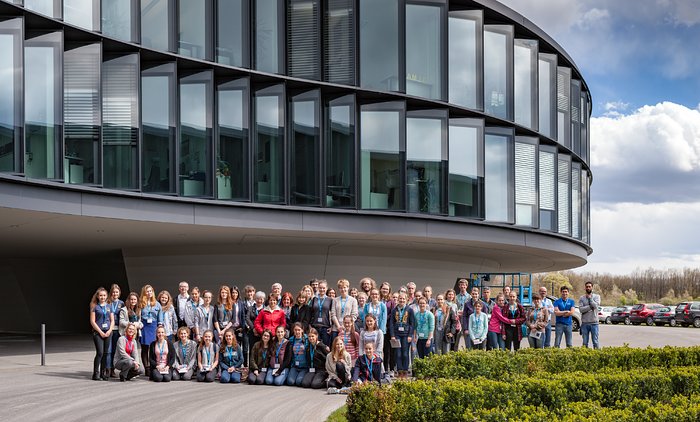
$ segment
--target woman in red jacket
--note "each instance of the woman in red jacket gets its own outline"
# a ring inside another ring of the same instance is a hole
[[[278,307],[277,296],[273,294],[271,294],[268,299],[268,306],[259,312],[254,324],[257,335],[261,336],[263,331],[267,329],[275,333],[277,327],[281,326],[286,328],[286,314],[282,309]]]

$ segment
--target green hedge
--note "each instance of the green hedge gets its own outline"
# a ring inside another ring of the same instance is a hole
[[[552,415],[563,417],[574,408],[576,417],[585,418],[586,412],[598,412],[602,408],[609,408],[606,414],[613,420],[617,404],[627,405],[634,399],[674,403],[678,396],[700,395],[700,367],[690,367],[643,369],[627,371],[606,371],[595,374],[587,372],[570,372],[537,376],[516,376],[493,379],[480,377],[468,380],[434,380],[398,381],[390,386],[364,386],[353,391],[348,398],[348,421],[366,420],[369,414],[373,420],[402,421],[500,420],[522,419],[527,413],[532,420],[542,420]],[[697,414],[700,408],[700,398],[694,398],[694,407],[682,411]],[[660,411],[655,404],[653,409],[639,411],[650,415]],[[594,403],[594,410],[590,410],[581,403]],[[624,418],[628,410],[618,409],[621,413],[620,418]],[[694,417],[678,420],[698,420]],[[670,415],[671,410],[663,410]]]
[[[435,355],[415,361],[413,367],[414,375],[419,379],[442,378],[470,378],[481,376],[492,378],[510,374],[557,373],[563,371],[579,371],[594,372],[608,368],[627,369],[662,367],[667,368],[700,365],[700,347],[692,347],[684,348],[667,346],[663,348],[653,348],[641,349],[625,347],[607,348],[596,350],[582,348],[568,349],[523,349],[515,354],[503,351],[463,351],[441,355]]]

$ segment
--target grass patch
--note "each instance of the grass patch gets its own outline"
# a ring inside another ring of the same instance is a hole
[[[347,422],[347,405],[343,405],[343,406],[337,409],[332,413],[331,414],[326,421],[327,422]]]

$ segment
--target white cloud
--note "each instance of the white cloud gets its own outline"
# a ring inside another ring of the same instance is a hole
[[[593,203],[591,209],[591,235],[594,252],[587,265],[576,270],[607,272],[621,274],[629,273],[636,268],[679,268],[700,266],[700,245],[697,241],[694,228],[700,224],[700,202],[693,203],[663,203],[647,204],[633,203],[607,204]]]

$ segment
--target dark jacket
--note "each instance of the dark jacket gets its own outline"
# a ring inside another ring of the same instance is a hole
[[[238,345],[230,358],[226,350],[226,346],[222,344],[221,348],[219,350],[219,364],[222,370],[222,371],[227,370],[231,367],[240,368],[243,364],[243,357],[242,346]]]
[[[274,376],[277,376],[281,374],[282,370],[286,368],[290,368],[293,359],[293,355],[292,342],[287,340],[284,345],[284,354],[282,362],[280,362],[280,368],[274,371]],[[277,341],[275,340],[271,348],[271,355],[274,355],[276,353],[277,345]]]
[[[435,327],[434,336],[443,335],[443,340],[449,343],[453,343],[455,340],[455,335],[457,331],[457,317],[453,310],[451,306],[446,306],[447,314],[443,314],[441,324],[440,324],[442,329],[440,331],[438,326],[437,309],[433,310],[435,317]],[[452,337],[447,337],[448,333],[452,334]]]
[[[249,333],[252,333],[257,336],[257,333],[255,333],[255,321],[259,313],[255,304],[254,306],[248,307],[246,318],[246,326]],[[264,309],[264,305],[260,310]],[[274,333],[271,334],[274,336]]]
[[[314,297],[311,304],[312,310],[312,316],[311,325],[318,330],[331,327],[330,312],[333,305],[333,299],[327,296],[323,301],[323,309],[319,310],[319,306],[321,305],[321,299],[318,297]],[[318,323],[319,311],[323,321],[319,322]]]
[[[509,309],[510,305],[506,303],[501,309],[504,317],[510,320],[514,320],[514,324],[515,324],[517,328],[518,338],[519,342],[522,338],[522,332],[521,325],[526,321],[527,315],[522,305],[518,302],[517,307],[514,316]],[[501,330],[501,334],[505,336],[505,332],[507,324],[503,323]]]
[[[313,367],[319,372],[325,370],[326,357],[328,353],[328,347],[319,340],[314,347],[309,342],[309,347],[307,350],[307,360],[311,361],[311,351],[313,348]]]
[[[242,301],[238,301],[236,305],[235,303],[231,311],[226,311],[224,305],[216,305],[214,315],[213,322],[219,324],[220,328],[222,328],[229,322],[234,322],[233,313],[237,304],[237,320],[240,326],[234,331],[237,335],[241,334],[247,323],[245,311],[245,306]]]
[[[475,312],[475,303],[473,303],[471,297],[465,302],[461,322],[462,327],[466,330],[469,325],[469,316]],[[487,303],[480,299],[477,300],[482,304],[482,312],[490,314],[489,308]]]
[[[150,368],[155,369],[157,365],[157,358],[156,354],[158,341],[156,340],[150,344],[149,349],[149,358]],[[166,339],[168,349],[167,362],[167,366],[171,368],[175,362],[176,350],[174,346],[170,341]]]
[[[382,360],[376,353],[371,361],[372,365],[372,371],[370,372],[365,355],[361,355],[356,359],[352,374],[352,381],[354,382],[359,380],[363,382],[368,381],[380,382],[382,369]]]
[[[389,322],[389,333],[390,337],[405,337],[412,336],[415,328],[415,317],[413,312],[407,304],[404,308],[403,320],[400,320],[401,315],[398,304],[391,312]],[[403,330],[399,329],[403,326]]]
[[[305,304],[301,305],[295,304],[292,308],[290,312],[289,325],[290,329],[294,323],[299,322],[303,325],[304,332],[308,332],[309,327],[312,321],[312,311],[311,306]]]
[[[249,363],[251,372],[256,370],[260,371],[264,368],[270,368],[270,361],[271,353],[269,349],[264,349],[262,341],[257,341],[253,346],[251,352],[250,359]]]

